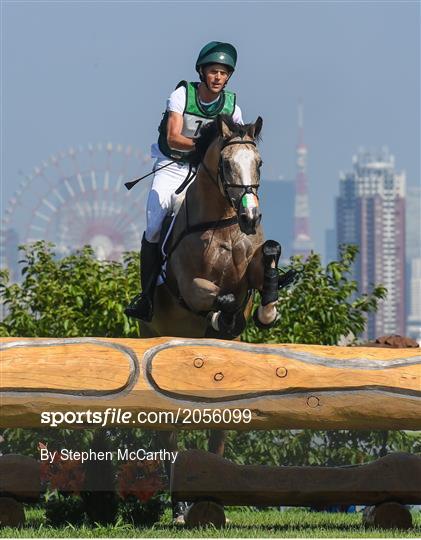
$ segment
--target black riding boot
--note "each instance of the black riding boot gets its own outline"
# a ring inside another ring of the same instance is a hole
[[[158,243],[152,243],[147,241],[144,234],[141,246],[140,259],[141,293],[135,296],[125,310],[125,315],[149,322],[151,321],[153,314],[153,300],[156,283],[161,267],[161,262]]]

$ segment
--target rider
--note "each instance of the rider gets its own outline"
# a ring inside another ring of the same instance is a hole
[[[153,310],[153,298],[156,282],[160,271],[161,261],[158,245],[162,224],[166,215],[172,213],[172,195],[186,178],[189,171],[189,159],[195,148],[194,138],[198,136],[202,125],[211,122],[220,113],[231,115],[234,122],[243,124],[241,110],[236,104],[236,95],[224,89],[235,69],[237,54],[235,47],[228,43],[213,41],[202,47],[196,62],[196,70],[199,75],[200,83],[181,81],[171,94],[167,102],[167,107],[160,125],[158,143],[152,145],[151,154],[156,160],[154,167],[155,173],[147,203],[147,227],[142,239],[141,250],[141,285],[142,293],[134,297],[124,312],[129,316],[148,321],[152,320]]]

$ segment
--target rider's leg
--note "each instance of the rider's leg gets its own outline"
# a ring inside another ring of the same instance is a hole
[[[148,242],[144,234],[142,240],[140,256],[140,264],[141,288],[142,292],[134,298],[125,310],[126,315],[146,321],[151,321],[153,313],[153,299],[156,283],[161,267],[161,260],[159,252],[159,247],[158,243]]]
[[[189,168],[174,163],[155,173],[154,178],[148,198],[146,215],[147,219],[147,228],[142,239],[141,252],[141,293],[135,296],[125,311],[126,315],[150,322],[153,315],[153,300],[157,279],[159,275],[161,264],[161,257],[159,251],[159,241],[162,224],[167,214],[171,213],[172,195],[185,178]],[[168,160],[159,160],[154,167],[165,165]]]

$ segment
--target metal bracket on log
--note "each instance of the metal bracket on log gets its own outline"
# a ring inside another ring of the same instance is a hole
[[[284,428],[345,429],[421,429],[421,355],[418,349],[389,349],[304,345],[295,344],[257,345],[219,340],[167,338],[145,339],[116,339],[94,338],[45,339],[1,338],[0,343],[0,398],[1,402],[0,427],[39,427],[41,411],[104,411],[109,408],[120,408],[135,415],[140,412],[173,412],[173,418],[141,424],[143,428],[166,429],[180,428],[189,429],[218,428],[239,430]],[[195,409],[213,411],[217,409],[250,409],[252,421],[245,423],[210,421],[197,414],[193,423],[184,423],[187,412]],[[117,424],[121,427],[135,427],[135,419],[129,425]],[[96,427],[79,423],[77,427]]]

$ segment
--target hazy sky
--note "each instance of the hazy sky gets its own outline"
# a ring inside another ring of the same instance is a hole
[[[75,145],[110,141],[133,145],[147,152],[157,133],[157,129],[167,96],[180,79],[195,80],[194,62],[202,45],[211,40],[230,41],[237,47],[239,55],[237,71],[230,81],[230,88],[236,90],[245,121],[254,121],[259,114],[264,118],[262,153],[264,163],[263,178],[294,177],[297,134],[297,102],[301,96],[304,102],[305,139],[309,149],[308,169],[312,230],[318,251],[324,250],[324,230],[333,225],[334,198],[338,191],[338,172],[351,168],[352,156],[360,146],[376,149],[386,144],[396,158],[396,168],[407,172],[408,185],[420,183],[420,7],[418,2],[179,2],[36,2],[2,1],[2,124],[2,212],[19,181],[19,170],[27,174],[52,154]]]

